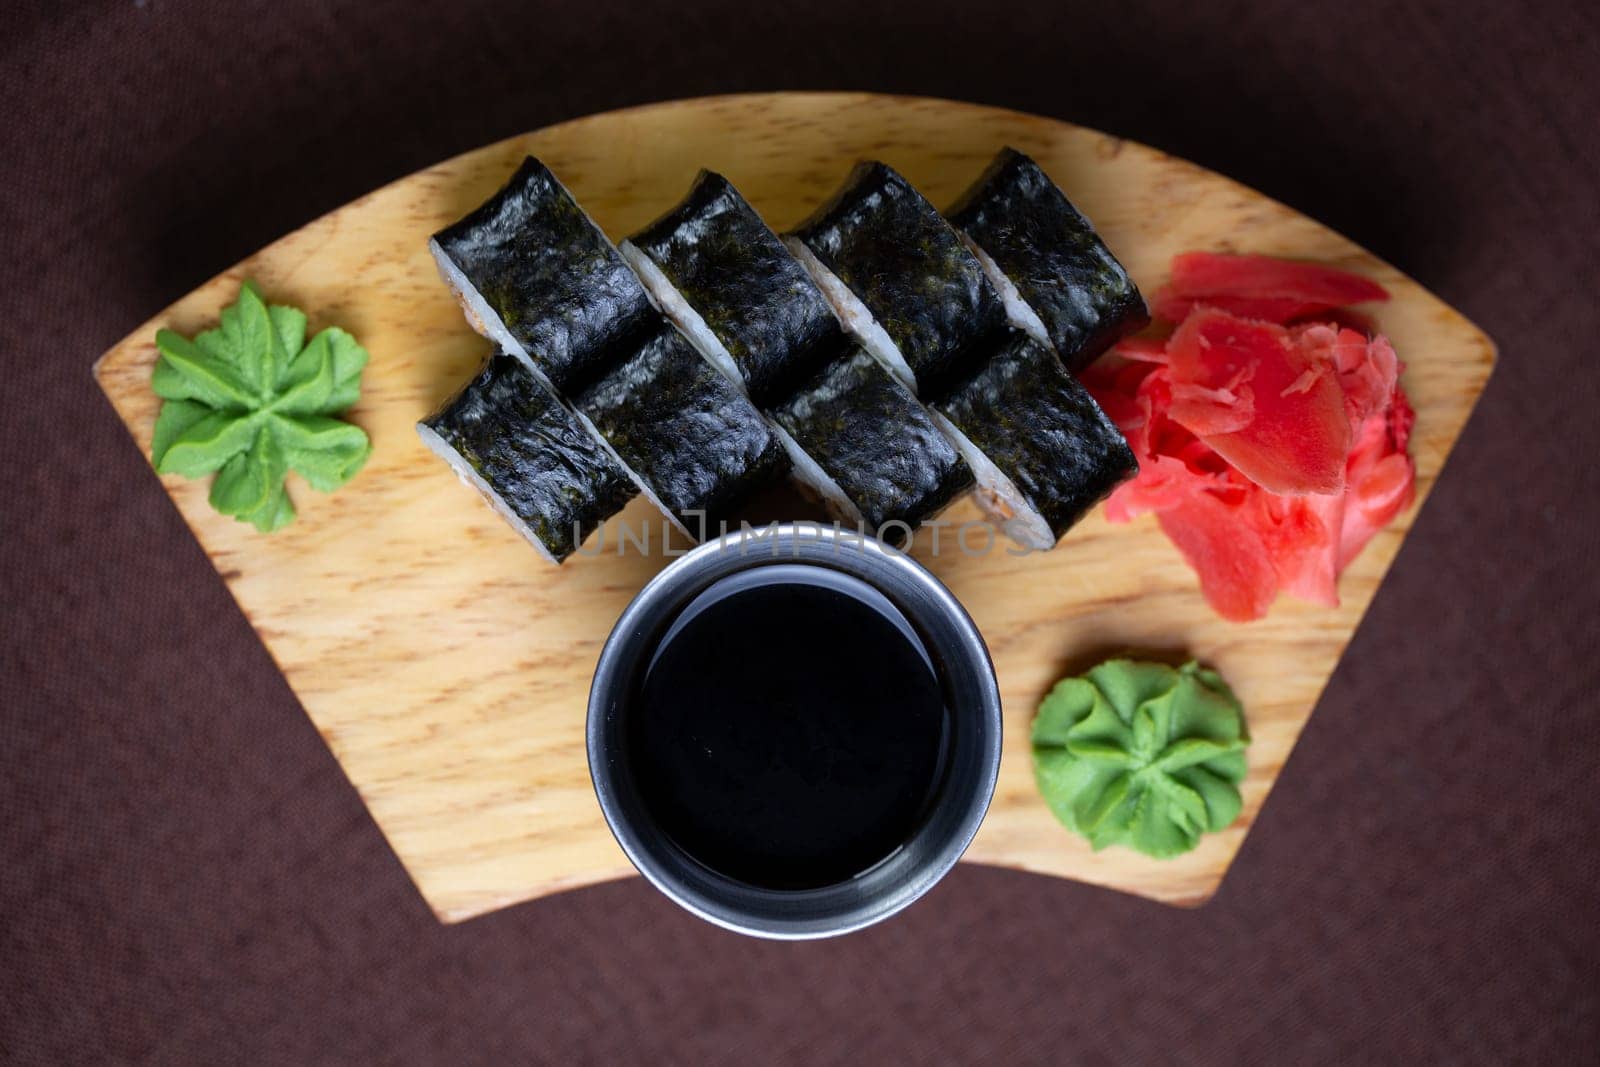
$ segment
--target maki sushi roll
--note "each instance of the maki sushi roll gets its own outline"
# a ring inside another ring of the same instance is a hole
[[[948,212],[949,221],[967,236],[994,285],[1001,291],[1010,321],[1039,341],[1053,345],[1067,368],[1076,374],[1119,339],[1148,325],[1149,316],[1138,288],[1083,215],[1030,157],[1012,148],[1003,148],[978,180]]]
[[[986,515],[1019,545],[1049,550],[1089,509],[1137,471],[1137,460],[1117,427],[1063,365],[1050,347],[1014,329],[982,368],[932,407],[935,415],[977,474],[976,499]]]
[[[933,517],[973,486],[973,472],[924,406],[866,350],[856,347],[830,364],[785,402],[767,410],[791,455],[793,478],[825,503],[837,518],[881,537],[887,524],[899,522],[911,528]]]
[[[831,306],[809,274],[725,178],[703,170],[683,203],[620,246],[656,301],[709,361],[742,386],[763,410],[789,457],[791,477],[840,520],[876,533],[895,520],[913,526],[936,513],[972,486],[972,472],[917,400],[871,356],[847,337]]]
[[[1004,304],[973,253],[946,220],[899,174],[879,161],[858,164],[836,195],[789,236],[788,244],[831,300],[844,323],[871,353],[893,370],[918,396],[936,397],[983,360],[1006,328]]]
[[[620,252],[641,278],[658,307],[679,326],[706,358],[743,387],[759,407],[789,394],[819,366],[845,350],[848,342],[826,299],[773,232],[730,183],[719,174],[701,171],[683,202],[620,245]]]
[[[429,244],[444,280],[454,292],[475,329],[549,379],[559,389],[574,389],[599,374],[618,348],[649,327],[654,315],[644,288],[603,234],[544,164],[529,156],[504,188],[470,214],[433,236]]]
[[[684,532],[697,540],[711,535],[750,491],[783,474],[787,467],[784,449],[762,415],[733,383],[707,363],[673,326],[657,318],[655,328],[586,389],[573,398],[578,415],[645,494]]]
[[[596,440],[547,385],[514,358],[497,349],[474,379],[416,428],[421,439],[546,558],[557,564],[571,554],[601,522],[618,511],[636,494],[627,473]]]

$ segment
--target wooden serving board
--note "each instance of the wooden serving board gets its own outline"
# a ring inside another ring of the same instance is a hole
[[[1163,281],[1170,255],[1188,248],[1258,252],[1325,261],[1378,279],[1395,297],[1375,315],[1408,366],[1403,380],[1417,410],[1418,503],[1425,499],[1492,368],[1495,346],[1467,320],[1392,268],[1308,218],[1220,176],[1148,148],[1049,119],[962,103],[858,94],[776,94],[697,99],[586,117],[474,151],[389,185],[286,237],[163,311],[101,359],[95,374],[140,448],[148,452],[158,401],[149,388],[158,326],[190,335],[213,324],[244,278],[256,279],[271,300],[305,308],[315,328],[336,323],[354,333],[373,355],[352,418],[370,432],[376,451],[363,473],[331,497],[290,484],[300,520],[267,537],[210,509],[207,483],[167,477],[164,484],[432,908],[446,921],[633,872],[602,820],[586,770],[584,722],[591,673],[612,621],[667,557],[614,551],[549,567],[419,442],[412,426],[471,375],[488,345],[469,330],[425,250],[427,236],[490,196],[528,152],[548,162],[613,239],[627,235],[679,200],[702,165],[725,173],[776,229],[797,223],[863,158],[883,158],[938,204],[949,203],[1007,143],[1032,154],[1082,208],[1147,292]],[[1005,704],[1006,731],[1000,783],[986,821],[965,859],[1094,882],[1177,904],[1200,904],[1217,889],[1412,520],[1415,508],[1377,538],[1343,577],[1337,611],[1281,599],[1268,618],[1243,626],[1220,621],[1200,597],[1195,578],[1150,518],[1116,527],[1094,514],[1047,555],[913,550],[969,607],[992,651]],[[1027,734],[1034,708],[1055,679],[1111,651],[1191,654],[1221,670],[1243,700],[1253,736],[1241,818],[1184,857],[1162,863],[1117,847],[1097,854],[1053,820],[1033,785]],[[651,520],[647,505],[636,500],[622,517],[635,524]],[[967,501],[946,517],[957,523],[977,518]]]

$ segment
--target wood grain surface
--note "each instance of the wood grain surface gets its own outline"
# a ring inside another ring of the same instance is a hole
[[[190,334],[209,327],[245,277],[257,280],[271,300],[305,308],[313,329],[336,324],[353,332],[373,354],[352,419],[369,431],[376,449],[366,470],[328,497],[290,482],[300,520],[269,537],[210,510],[206,483],[166,477],[165,486],[436,914],[450,922],[530,898],[633,873],[602,819],[587,774],[583,728],[590,675],[611,624],[637,589],[669,560],[658,537],[648,555],[615,547],[551,568],[419,443],[412,426],[471,375],[488,345],[469,330],[426,253],[426,237],[491,195],[527,152],[548,162],[611,237],[622,238],[678,201],[701,166],[724,172],[776,229],[799,222],[859,158],[885,159],[938,204],[948,203],[1006,143],[1032,154],[1084,210],[1146,291],[1163,281],[1169,256],[1187,248],[1259,252],[1330,262],[1376,278],[1395,296],[1375,314],[1408,366],[1403,380],[1419,415],[1413,444],[1421,506],[1492,368],[1495,348],[1472,324],[1404,276],[1326,228],[1236,183],[1148,148],[1049,119],[948,101],[855,94],[773,94],[697,99],[592,116],[491,145],[388,185],[286,237],[163,311],[103,357],[95,374],[140,448],[147,452],[159,401],[148,388],[159,326]],[[1006,742],[998,791],[967,860],[1079,879],[1182,905],[1203,903],[1221,882],[1417,510],[1380,534],[1342,578],[1336,611],[1282,599],[1267,618],[1244,626],[1218,620],[1202,600],[1193,575],[1150,518],[1116,527],[1094,514],[1048,555],[968,554],[919,537],[913,550],[969,607],[993,653],[1005,706]],[[1184,857],[1162,863],[1116,847],[1097,854],[1055,822],[1033,788],[1027,738],[1032,711],[1053,680],[1113,651],[1199,658],[1224,672],[1244,702],[1253,738],[1240,820]],[[645,503],[635,500],[620,518],[660,528]],[[978,517],[966,501],[944,516],[955,525]]]

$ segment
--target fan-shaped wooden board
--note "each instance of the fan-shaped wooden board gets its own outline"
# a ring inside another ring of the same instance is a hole
[[[271,299],[307,309],[314,328],[335,323],[358,335],[373,355],[352,419],[370,431],[376,454],[355,481],[329,497],[292,484],[300,521],[269,537],[211,511],[205,484],[167,477],[164,484],[431,906],[446,921],[633,872],[603,823],[587,774],[583,729],[590,676],[609,627],[636,590],[667,561],[660,552],[573,559],[559,569],[547,565],[419,443],[412,426],[469,376],[487,348],[468,328],[425,251],[426,237],[491,195],[527,152],[546,160],[614,239],[630,233],[679,200],[702,165],[726,174],[776,229],[799,222],[862,157],[887,160],[939,204],[948,203],[1004,144],[1030,152],[1086,212],[1147,292],[1163,281],[1170,255],[1185,249],[1245,250],[1326,261],[1376,278],[1395,295],[1376,315],[1409,366],[1404,380],[1419,414],[1413,445],[1424,500],[1491,369],[1495,348],[1480,331],[1412,281],[1321,225],[1215,174],[1147,148],[1045,118],[953,102],[853,94],[774,94],[689,100],[583,118],[472,152],[380,189],[274,244],[145,323],[97,365],[98,379],[139,446],[147,451],[158,403],[148,387],[158,326],[189,334],[212,325],[244,277],[257,279]],[[967,859],[1093,882],[1177,904],[1200,904],[1218,887],[1412,520],[1414,510],[1376,539],[1342,579],[1337,611],[1282,600],[1267,619],[1243,627],[1218,620],[1200,597],[1194,577],[1151,520],[1118,527],[1091,516],[1052,553],[1022,557],[914,550],[968,606],[993,652],[1005,704],[1006,738],[998,793]],[[1032,785],[1027,736],[1031,713],[1052,681],[1098,652],[1130,648],[1189,653],[1220,668],[1245,702],[1254,739],[1241,819],[1181,859],[1161,863],[1115,847],[1097,854],[1054,822]],[[650,515],[637,500],[623,516],[636,524]],[[966,502],[947,517],[957,523],[977,517]]]

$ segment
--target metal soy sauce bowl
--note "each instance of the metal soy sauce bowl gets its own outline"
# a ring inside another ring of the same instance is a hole
[[[601,653],[591,689],[587,725],[588,763],[599,803],[615,838],[641,874],[676,903],[706,920],[743,934],[776,939],[821,938],[860,929],[889,917],[917,900],[953,867],[974,836],[988,808],[998,775],[1002,730],[1001,705],[992,662],[978,630],[961,604],[937,578],[907,555],[852,531],[801,523],[738,532],[710,541],[681,557],[648,582],[621,615]],[[823,568],[861,580],[888,599],[916,629],[940,676],[949,715],[946,767],[919,825],[901,845],[876,865],[843,881],[809,889],[781,890],[750,885],[712,870],[679,848],[658,826],[631,774],[625,743],[627,715],[637,712],[637,683],[664,632],[688,603],[718,582],[754,568],[778,565]]]

